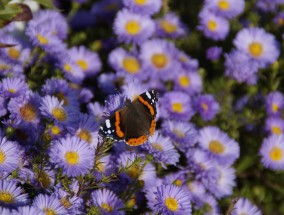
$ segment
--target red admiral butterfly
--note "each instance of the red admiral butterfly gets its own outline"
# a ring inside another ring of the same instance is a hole
[[[141,94],[133,101],[127,100],[125,106],[117,111],[101,125],[99,132],[105,137],[117,140],[121,140],[125,141],[128,145],[133,146],[137,146],[142,144],[147,140],[149,136],[153,135],[156,127],[156,123],[155,119],[157,111],[156,108],[156,103],[158,100],[158,93],[154,90],[150,90],[152,91],[147,91]]]

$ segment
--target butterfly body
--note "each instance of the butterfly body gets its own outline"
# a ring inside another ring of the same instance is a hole
[[[153,90],[140,94],[136,99],[135,98],[132,102],[128,100],[126,103],[125,107],[118,110],[103,123],[100,128],[100,132],[104,137],[125,141],[129,145],[133,146],[137,146],[142,144],[153,134],[155,130],[156,124],[155,118],[157,113],[156,104],[158,100],[158,93]]]

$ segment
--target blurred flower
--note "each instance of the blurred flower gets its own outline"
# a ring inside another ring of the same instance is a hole
[[[206,0],[206,2],[205,7],[207,8],[218,15],[231,19],[234,18],[243,12],[245,7],[245,1],[243,0]]]
[[[123,4],[131,11],[138,14],[148,15],[152,15],[159,12],[161,8],[162,4],[162,1],[160,0],[123,0]]]
[[[280,116],[282,111],[284,107],[284,98],[282,93],[278,91],[273,91],[275,92],[270,92],[266,97],[266,111],[269,116]]]
[[[235,38],[234,43],[237,49],[247,54],[253,59],[254,59],[258,62],[261,67],[265,67],[267,64],[271,64],[275,62],[277,59],[280,53],[275,37],[271,34],[266,32],[263,28],[246,28],[239,31]]]
[[[19,215],[45,215],[46,213],[37,208],[33,206],[25,206],[21,207],[16,207],[18,208],[11,213],[8,214]],[[0,213],[3,215],[5,215],[5,213]]]
[[[160,105],[160,116],[167,119],[171,119],[185,121],[189,121],[194,114],[194,111],[191,104],[191,100],[188,94],[178,91],[174,91],[170,92],[166,92],[159,103]]]
[[[199,131],[199,139],[198,137],[199,146],[204,150],[205,150],[209,157],[210,157],[214,160],[215,160],[221,165],[225,166],[233,164],[234,161],[239,157],[240,153],[240,149],[238,143],[234,140],[229,137],[226,133],[222,131],[217,127],[212,126],[208,126],[203,128]]]
[[[59,139],[59,140],[52,142],[50,149],[50,162],[55,164],[58,166],[63,168],[64,173],[68,176],[77,176],[87,174],[90,169],[94,166],[94,157],[95,151],[86,142],[81,140],[77,137],[71,137],[67,136],[69,137]]]
[[[40,194],[36,196],[33,201],[33,206],[39,209],[46,214],[67,214],[67,211],[60,202],[58,198],[57,199],[55,195],[50,195],[50,196],[46,194]]]
[[[166,165],[175,165],[179,160],[180,155],[179,155],[171,141],[172,140],[168,137],[163,137],[160,133],[159,131],[156,131],[153,136],[151,136],[147,142],[140,146],[144,149],[150,154],[153,155],[154,159],[157,163],[161,163],[164,168],[166,168]]]
[[[259,66],[258,62],[255,61],[249,57],[246,53],[236,50],[235,50],[230,53],[225,55],[225,63],[226,71],[225,75],[234,79],[238,82],[241,83],[245,82],[246,83],[250,85],[252,85],[256,84],[257,80],[257,74]]]
[[[284,134],[284,120],[282,118],[276,117],[270,117],[266,119],[265,124],[265,128],[270,135],[279,135]]]
[[[75,62],[79,67],[86,75],[87,76],[93,76],[97,74],[101,69],[102,66],[98,54],[89,50],[85,47],[84,46],[81,46],[77,47],[73,47],[67,51],[71,59],[71,61]]]
[[[217,113],[219,112],[220,108],[219,104],[218,104],[212,94],[205,94],[205,95],[201,95],[196,98],[195,105],[195,110],[200,114],[204,121],[208,121],[214,118]]]
[[[0,85],[0,94],[7,98],[17,97],[21,95],[25,95],[28,89],[28,87],[27,83],[23,80],[19,78],[5,78],[1,80]]]
[[[186,70],[192,71],[196,71],[198,69],[199,65],[198,61],[197,59],[193,59],[184,52],[182,50],[178,50],[178,52],[176,56],[177,56],[177,60],[180,64],[181,63],[182,68]]]
[[[27,204],[28,202],[28,194],[24,193],[23,189],[21,187],[17,186],[17,183],[12,181],[4,180],[0,180],[0,205],[8,207],[11,206],[22,206]]]
[[[190,215],[192,211],[191,208],[191,204],[189,194],[179,187],[172,185],[161,185],[163,186],[158,186],[155,194],[156,194],[157,203],[153,206],[155,207],[154,213],[169,214],[186,214]]]
[[[147,16],[146,16],[131,12],[125,9],[121,10],[123,11],[118,12],[114,22],[114,31],[117,36],[119,41],[127,43],[141,43],[145,41],[154,34],[155,26],[153,20]]]
[[[125,206],[124,205],[121,199],[118,198],[115,193],[110,190],[106,189],[99,189],[92,192],[91,195],[90,205],[92,205],[98,208],[102,214],[108,214],[112,215],[116,214],[119,215],[123,215],[126,213],[123,211],[119,209],[121,209]]]
[[[234,206],[233,211],[232,209],[231,215],[240,215],[244,214],[251,215],[260,215],[262,214],[260,210],[247,199],[245,198],[240,198]]]
[[[156,35],[159,37],[179,38],[180,37],[185,36],[186,32],[185,26],[182,24],[178,16],[171,12],[166,14],[163,17],[156,20]]]
[[[201,11],[199,15],[199,23],[198,29],[202,31],[207,38],[210,38],[216,41],[219,40],[224,40],[229,32],[229,24],[227,20],[226,19],[216,15],[206,9],[202,11]]]
[[[206,194],[202,199],[204,207],[203,205],[204,210],[205,208],[205,213],[202,215],[213,215],[220,214],[220,210],[218,204],[218,203],[214,197],[210,195]]]
[[[222,48],[217,46],[213,46],[213,47],[208,48],[206,52],[206,56],[208,60],[210,60],[214,61],[219,59],[222,53]]]
[[[273,135],[266,138],[263,141],[260,149],[261,161],[264,166],[265,167],[274,170],[283,170],[284,168],[284,146],[283,144],[284,140],[284,136],[282,135]]]

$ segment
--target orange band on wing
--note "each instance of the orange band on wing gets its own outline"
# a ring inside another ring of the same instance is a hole
[[[154,108],[145,100],[140,96],[138,96],[138,100],[143,104],[147,106],[150,111],[151,115],[154,115],[155,113]]]
[[[121,138],[124,137],[124,133],[121,131],[120,126],[120,116],[118,111],[116,112],[115,113],[115,128],[117,136]]]
[[[154,120],[152,120],[150,128],[150,136],[154,134],[156,126],[156,121]]]
[[[142,144],[148,139],[147,135],[142,135],[144,136],[141,136],[137,138],[131,138],[125,142],[127,143],[127,144],[131,146],[138,146]]]

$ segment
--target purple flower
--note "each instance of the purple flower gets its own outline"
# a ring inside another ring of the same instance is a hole
[[[248,214],[249,215],[260,215],[262,214],[259,208],[251,203],[248,199],[244,198],[240,198],[234,206],[234,207],[231,214],[234,215]]]
[[[275,92],[270,92],[266,97],[266,111],[269,116],[280,116],[282,111],[284,107],[284,98],[282,93],[278,91],[273,91]]]
[[[50,162],[54,163],[59,167],[63,168],[64,173],[68,176],[77,176],[87,174],[94,165],[94,157],[95,151],[85,141],[81,140],[77,137],[66,137],[53,142],[50,148]]]
[[[284,133],[284,120],[282,118],[276,117],[270,117],[266,119],[265,124],[265,128],[270,135],[280,135]]]
[[[19,78],[4,78],[0,83],[0,93],[6,98],[8,98],[17,97],[21,95],[25,95],[28,90],[28,86],[26,82],[23,80]]]
[[[207,59],[214,61],[219,59],[222,53],[222,48],[217,46],[213,46],[213,47],[208,48],[206,52]]]
[[[214,95],[208,94],[204,94],[206,95],[202,95],[198,96],[195,102],[195,107],[196,111],[200,114],[204,121],[208,121],[214,118],[217,113],[219,112],[220,108],[219,104],[218,104],[213,96]]]
[[[123,0],[123,4],[131,11],[135,13],[146,15],[152,15],[159,12],[162,5],[162,1],[160,0],[152,0],[148,1],[140,0]]]
[[[67,211],[63,206],[59,200],[55,195],[52,195],[50,196],[46,194],[40,194],[36,196],[33,201],[33,206],[39,209],[46,214],[46,213],[53,214],[67,214]]]

